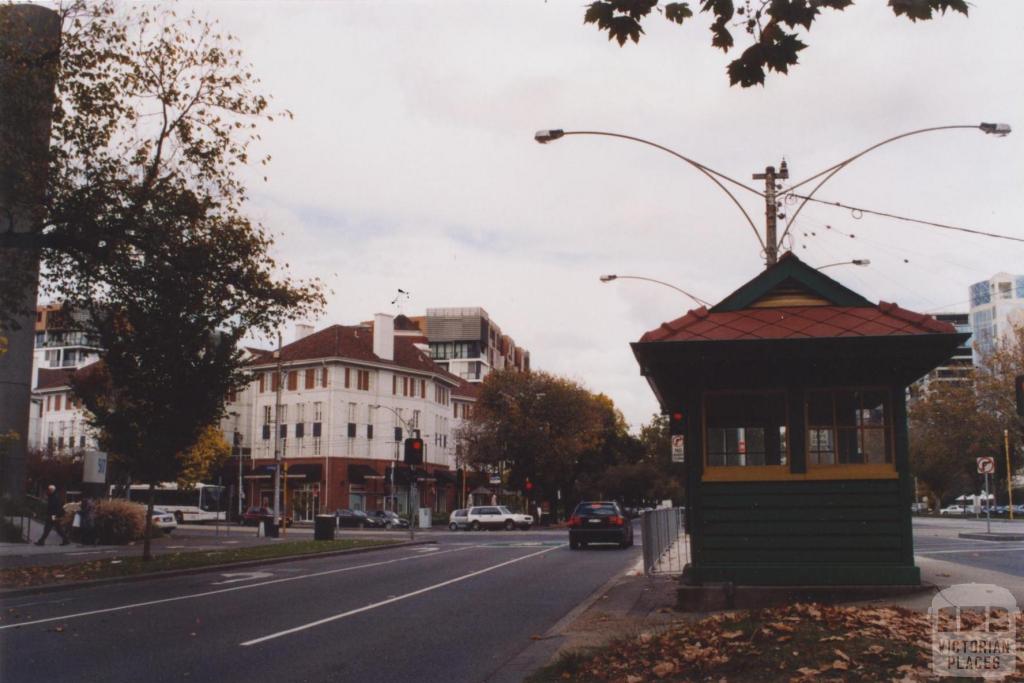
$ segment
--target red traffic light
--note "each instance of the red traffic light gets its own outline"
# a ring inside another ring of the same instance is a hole
[[[531,491],[533,487],[532,483],[528,478],[525,483],[525,487],[526,491]]]
[[[682,421],[683,417],[683,413],[681,412],[673,412],[671,415],[671,420],[674,422],[678,422]]]

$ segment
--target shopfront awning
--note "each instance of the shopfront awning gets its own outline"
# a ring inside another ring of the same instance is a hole
[[[347,470],[349,483],[354,484],[365,484],[367,480],[384,479],[383,475],[381,475],[371,466],[363,464],[349,464]]]
[[[448,484],[456,484],[456,474],[449,470],[434,470],[433,475],[437,483],[446,485]]]

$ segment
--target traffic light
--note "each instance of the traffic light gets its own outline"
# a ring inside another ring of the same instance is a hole
[[[525,491],[528,496],[532,493],[533,487],[533,483],[529,480],[531,479],[527,478],[524,485]]]
[[[678,411],[672,411],[669,416],[669,433],[673,435],[681,435],[686,433],[685,416],[683,412],[676,410]]]
[[[424,443],[421,438],[407,438],[404,442],[404,460],[405,464],[414,465],[419,465],[423,463],[423,457]]]
[[[1018,416],[1024,417],[1024,375],[1019,375],[1015,377],[1016,407]]]

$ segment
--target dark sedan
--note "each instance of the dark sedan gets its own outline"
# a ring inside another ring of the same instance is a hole
[[[370,517],[374,517],[381,521],[386,529],[400,528],[409,528],[409,520],[401,517],[394,511],[376,510],[378,511],[371,511],[367,513]]]
[[[625,548],[633,545],[633,528],[630,519],[616,502],[596,501],[579,503],[568,521],[570,546],[573,551],[584,548],[591,543],[614,543]]]
[[[372,516],[361,510],[345,509],[338,509],[335,513],[338,526],[346,528],[384,528],[384,522],[375,516]]]

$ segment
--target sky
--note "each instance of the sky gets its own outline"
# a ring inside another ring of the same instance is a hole
[[[1024,89],[1020,88],[1024,2],[978,2],[967,19],[956,13],[918,24],[894,17],[884,2],[864,0],[843,12],[826,11],[803,39],[809,46],[788,76],[769,74],[765,87],[729,87],[724,68],[733,57],[711,47],[706,14],[681,27],[652,15],[640,44],[621,48],[582,20],[585,3],[535,0],[300,2],[212,2],[189,5],[233,34],[275,106],[295,113],[263,128],[262,149],[273,157],[266,183],[261,169],[252,171],[250,214],[279,236],[274,254],[299,277],[320,277],[333,292],[316,327],[369,320],[375,312],[421,314],[429,307],[479,306],[531,356],[532,367],[570,377],[609,396],[635,428],[660,410],[628,346],[646,331],[683,315],[696,304],[672,289],[639,280],[598,281],[605,273],[654,277],[715,303],[764,269],[760,244],[739,209],[701,173],[668,154],[636,143],[595,136],[572,136],[541,146],[532,140],[536,129],[597,130],[633,135],[659,143],[751,186],[751,175],[786,158],[793,182],[801,180],[881,140],[919,128],[990,121],[1010,123],[1020,131],[1002,139],[969,129],[926,133],[890,144],[851,164],[817,192],[823,200],[1024,238]],[[967,286],[1001,271],[1024,273],[1024,244],[949,232],[822,205],[806,206],[785,245],[813,266],[870,258],[870,267],[838,266],[826,272],[864,296],[924,312],[967,311]],[[756,226],[763,231],[764,201],[740,189],[738,196]],[[401,305],[392,305],[399,287],[411,294]]]

